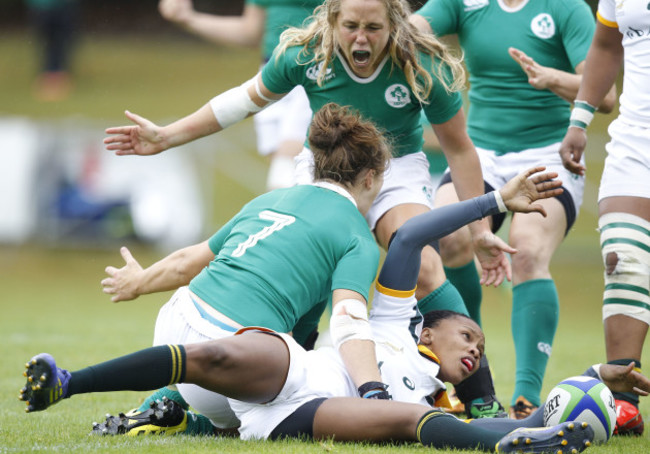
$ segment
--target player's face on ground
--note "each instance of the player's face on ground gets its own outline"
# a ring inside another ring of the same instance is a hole
[[[376,69],[387,51],[387,45],[390,34],[390,27],[386,8],[380,0],[342,0],[340,13],[337,18],[335,33],[343,55],[354,74],[360,77],[369,77]]]
[[[439,377],[441,380],[456,384],[465,379],[478,369],[479,361],[483,354],[485,341],[483,331],[472,319],[457,317],[441,320],[436,327],[423,330],[423,341],[432,343],[429,347],[437,356],[441,362]],[[424,330],[431,330],[430,336],[426,336]]]

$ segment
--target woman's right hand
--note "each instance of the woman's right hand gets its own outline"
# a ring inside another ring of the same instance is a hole
[[[587,138],[585,130],[573,127],[569,127],[565,136],[561,144],[559,152],[564,166],[565,168],[575,174],[584,176],[585,172],[585,167],[581,162],[582,157],[587,143]]]
[[[105,130],[106,134],[111,135],[103,140],[107,150],[115,151],[115,154],[120,156],[131,155],[140,155],[144,156],[157,154],[168,148],[165,144],[164,136],[162,132],[163,128],[146,119],[128,111],[125,111],[125,115],[136,125],[128,126],[112,127]]]

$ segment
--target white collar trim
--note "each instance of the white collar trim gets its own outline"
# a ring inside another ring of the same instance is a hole
[[[387,53],[376,69],[369,77],[365,78],[360,77],[355,74],[350,68],[347,63],[347,62],[338,49],[335,52],[343,67],[346,72],[351,79],[358,83],[363,84],[367,84],[372,82],[376,79],[388,60],[389,56]]]
[[[518,5],[514,7],[511,7],[505,4],[503,0],[497,0],[498,3],[501,8],[506,12],[512,13],[517,12],[524,8],[528,2],[530,0],[524,0]]]
[[[336,184],[331,183],[324,181],[317,181],[318,182],[309,183],[314,186],[319,187],[333,191],[346,198],[357,208],[358,208],[356,201],[348,191],[342,187]]]

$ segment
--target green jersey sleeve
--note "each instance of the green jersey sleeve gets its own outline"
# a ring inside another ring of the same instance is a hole
[[[456,0],[429,0],[415,13],[425,18],[431,27],[435,35],[440,36],[456,33],[460,27],[460,2]]]
[[[235,224],[235,220],[237,217],[236,215],[213,235],[208,239],[208,244],[212,252],[217,255],[221,249],[227,237],[231,232],[232,228]]]
[[[367,237],[353,236],[348,244],[348,247],[343,256],[339,261],[333,273],[331,290],[342,289],[352,290],[362,295],[368,301],[370,288],[376,277],[379,263],[379,251],[376,243]]]
[[[446,122],[456,115],[461,108],[463,103],[461,94],[458,92],[449,92],[437,78],[438,71],[447,84],[451,84],[452,78],[451,69],[443,62],[436,59],[433,63],[434,70],[432,75],[434,79],[434,83],[428,100],[428,104],[423,104],[423,110],[429,122],[433,124],[441,124]],[[427,67],[432,67],[432,61],[431,57],[423,56],[422,61],[423,65],[430,65]]]
[[[301,65],[297,62],[298,55],[302,47],[290,47],[280,54],[277,48],[273,53],[269,61],[262,69],[262,80],[267,89],[276,94],[281,94],[290,92],[295,86],[300,85],[300,71]]]
[[[558,17],[559,27],[562,32],[562,40],[566,54],[573,68],[585,60],[595,31],[595,20],[587,3],[581,0],[568,0],[559,6]]]

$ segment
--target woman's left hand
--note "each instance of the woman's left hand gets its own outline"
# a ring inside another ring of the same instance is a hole
[[[473,238],[475,253],[480,263],[482,271],[480,281],[482,285],[490,285],[499,286],[505,278],[510,281],[512,278],[512,272],[511,265],[506,253],[514,254],[518,251],[513,248],[500,238],[488,230],[486,233]]]

